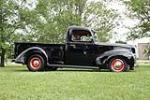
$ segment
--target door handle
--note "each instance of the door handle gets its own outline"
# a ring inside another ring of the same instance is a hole
[[[71,44],[68,46],[75,48],[76,48],[76,45],[75,44]]]

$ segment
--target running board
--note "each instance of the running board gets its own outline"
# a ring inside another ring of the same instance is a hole
[[[54,67],[63,68],[75,68],[88,69],[99,69],[99,67],[90,66],[86,66],[74,65],[69,65],[55,64],[46,64],[50,67]]]

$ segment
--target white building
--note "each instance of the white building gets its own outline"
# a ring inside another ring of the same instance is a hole
[[[144,37],[146,38],[137,39],[133,41],[129,41],[126,43],[133,45],[135,45],[136,49],[136,53],[137,57],[138,58],[142,60],[147,60],[149,58],[144,52],[145,48],[149,45],[150,45],[150,37]]]

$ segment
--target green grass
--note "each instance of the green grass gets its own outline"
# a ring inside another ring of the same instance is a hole
[[[101,72],[86,70],[85,72],[84,70],[74,71],[75,70],[69,71],[67,70],[47,72],[28,72],[25,66],[17,66],[15,65],[7,66],[4,68],[0,68],[0,100],[149,100],[150,98],[150,65],[146,64],[147,65],[141,65],[137,67],[135,71],[119,73],[107,72]]]

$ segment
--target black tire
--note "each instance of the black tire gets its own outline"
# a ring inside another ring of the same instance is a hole
[[[108,63],[109,63],[108,66],[108,68],[111,70],[109,71],[116,72],[124,72],[129,70],[129,66],[127,62],[124,58],[116,57],[111,59],[110,59]]]
[[[29,71],[34,71],[32,72],[40,71],[44,71],[45,64],[44,60],[42,56],[38,54],[36,54],[31,56],[30,56],[27,62],[27,67]]]

